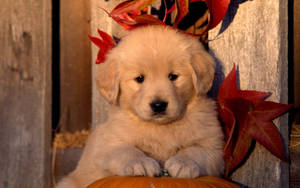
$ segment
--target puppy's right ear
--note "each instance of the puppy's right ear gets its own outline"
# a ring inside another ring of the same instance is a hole
[[[105,99],[111,104],[117,104],[117,101],[119,93],[119,64],[117,61],[113,60],[108,60],[104,62],[106,63],[102,63],[98,65],[97,81],[100,92]]]
[[[194,47],[190,50],[192,54],[192,60],[191,64],[193,71],[192,77],[194,85],[195,88],[198,95],[201,94],[206,94],[210,89],[212,85],[214,77],[215,69],[215,62],[214,62],[212,57],[210,56],[208,52],[206,52],[202,45],[198,43],[193,46]]]

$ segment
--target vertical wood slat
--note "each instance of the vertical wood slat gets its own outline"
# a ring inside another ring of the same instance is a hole
[[[300,123],[300,52],[299,54],[300,48],[300,0],[294,0],[294,5],[293,9],[294,19],[293,17],[294,23],[294,37],[293,35],[294,43],[293,41],[294,47],[294,80],[294,101],[295,99],[294,105],[298,110],[296,113],[295,117],[295,121],[293,126],[298,127],[299,127]],[[290,168],[290,187],[293,188],[300,187],[300,147],[295,146],[291,146],[290,149],[290,161],[291,159]],[[295,137],[291,137],[291,142],[296,142],[300,140]]]
[[[77,130],[85,129],[90,127],[91,119],[91,45],[88,36],[90,29],[90,0],[64,0],[60,2],[60,76],[60,100],[61,104],[60,111],[61,111],[60,118],[60,124],[64,130],[73,132]]]
[[[100,29],[109,34],[119,37],[123,36],[125,32],[116,22],[103,11],[100,7],[108,11],[109,12],[116,6],[125,0],[111,0],[107,1],[91,0],[91,32],[93,36],[98,36],[97,29]],[[97,83],[96,81],[97,77],[98,67],[95,63],[95,59],[96,59],[99,48],[92,44],[91,43],[92,49],[92,126],[96,126],[106,121],[107,117],[108,104],[100,94],[98,91]]]
[[[234,17],[233,21],[226,31],[216,38],[219,30],[220,26],[209,33],[210,40],[209,45],[210,51],[214,56],[223,69],[226,76],[235,62],[239,67],[239,76],[241,89],[252,89],[262,91],[267,91],[273,93],[269,100],[285,103],[289,102],[288,101],[288,19],[287,10],[288,8],[286,0],[261,1],[247,1],[239,4],[240,1],[234,0],[228,16]],[[280,162],[277,158],[273,156],[265,149],[257,143],[254,151],[244,166],[243,166],[233,174],[233,179],[238,182],[245,184],[251,187],[262,188],[270,187],[274,188],[283,187],[288,187],[289,184],[288,179],[289,175],[287,163]],[[286,115],[276,121],[287,146],[288,142],[288,119]],[[222,74],[219,74],[219,78],[222,79]]]
[[[0,164],[1,168],[0,175],[0,187],[7,188],[29,187],[32,188],[46,188],[50,187],[50,171],[51,125],[51,18],[51,0],[45,0],[13,1],[7,0],[1,1],[0,16],[0,103],[0,113]]]
[[[78,130],[90,128],[91,120],[91,44],[88,38],[88,34],[90,34],[90,0],[64,0],[60,2],[60,104],[60,120],[59,125],[63,131],[73,132]],[[65,149],[57,149],[55,158],[54,175],[55,180],[58,181],[69,173],[74,170],[78,162],[82,152],[82,148],[67,148]]]

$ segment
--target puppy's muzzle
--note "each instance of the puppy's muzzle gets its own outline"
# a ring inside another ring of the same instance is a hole
[[[162,114],[166,111],[168,104],[168,102],[160,100],[154,100],[156,101],[152,101],[150,104],[150,106],[154,114],[155,115]]]

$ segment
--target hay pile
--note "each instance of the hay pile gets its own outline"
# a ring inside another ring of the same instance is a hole
[[[298,125],[294,124],[292,127],[291,135],[290,137],[290,141],[289,145],[290,149],[300,148],[300,125]]]
[[[55,134],[55,137],[53,143],[53,147],[56,148],[62,149],[71,148],[82,148],[84,145],[90,133],[90,131],[88,130],[80,130],[82,131],[77,131],[73,133],[66,132],[60,133]]]

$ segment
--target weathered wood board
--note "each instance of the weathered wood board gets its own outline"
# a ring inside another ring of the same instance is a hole
[[[298,125],[294,123],[291,132],[291,138],[289,147],[290,151],[290,177],[289,179],[291,188],[295,188],[300,187],[300,131],[300,127],[299,123]]]
[[[114,35],[120,37],[125,33],[117,23],[102,10],[103,8],[109,12],[118,4],[125,0],[111,0],[107,1],[91,0],[91,32],[93,36],[98,36],[97,30],[100,29],[106,32],[111,35]],[[93,44],[92,44],[92,125],[95,126],[106,121],[107,117],[108,104],[100,94],[98,91],[96,80],[98,70],[98,66],[95,63],[95,59],[96,59],[99,48]]]
[[[60,125],[63,130],[72,132],[83,129],[89,129],[91,122],[91,45],[88,36],[90,29],[90,0],[64,0],[60,2],[60,104]]]
[[[294,0],[294,12],[293,10],[294,16],[293,20],[294,22],[293,28],[294,30],[294,43],[293,41],[294,49],[293,59],[294,61],[294,90],[295,108],[297,108],[297,112],[295,115],[295,119],[293,127],[294,126],[298,126],[296,127],[300,128],[300,52],[299,54],[300,48],[300,0]],[[290,168],[290,187],[293,188],[300,187],[300,137],[299,133],[297,138],[293,137],[292,136],[290,141],[298,143],[297,144],[291,145],[290,148],[290,157],[291,161]]]
[[[209,46],[211,54],[215,57],[219,67],[219,74],[217,74],[220,82],[230,71],[234,64],[238,65],[240,84],[240,89],[251,89],[271,92],[272,96],[268,100],[284,103],[288,103],[288,16],[287,12],[288,8],[288,2],[283,0],[263,1],[244,1],[233,0],[231,4],[229,12],[224,22],[227,26],[233,18],[233,20],[225,32],[218,36],[217,35],[221,27],[221,25],[209,33]],[[232,175],[234,180],[254,188],[276,188],[289,186],[289,178],[288,164],[281,162],[257,143],[256,148],[244,166]],[[288,142],[288,119],[286,114],[276,122],[287,146]]]
[[[17,188],[21,187],[28,188],[46,188],[50,187],[50,177],[51,127],[51,31],[51,0],[12,1],[8,0],[2,0],[0,11],[0,108],[0,165],[1,169],[0,174],[0,187],[7,188]]]

